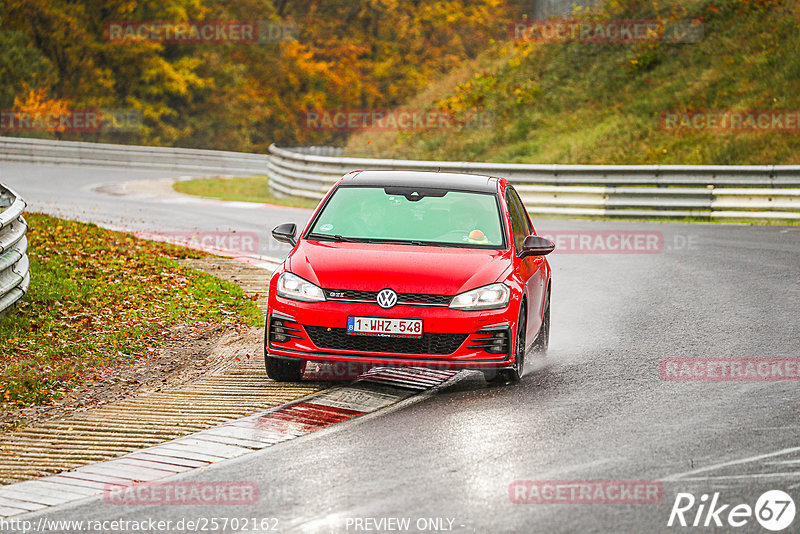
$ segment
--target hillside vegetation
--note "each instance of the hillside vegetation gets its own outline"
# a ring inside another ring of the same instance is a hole
[[[84,110],[106,110],[122,124],[96,131],[83,127],[77,132],[61,126],[27,129],[0,124],[1,135],[264,152],[270,143],[307,144],[342,142],[345,136],[338,132],[320,132],[304,127],[302,117],[311,110],[388,108],[399,104],[433,79],[483,52],[495,36],[503,35],[515,1],[491,0],[371,0],[363,2],[348,0],[158,0],[3,0],[0,4],[0,111],[61,114]],[[190,35],[187,24],[209,24],[208,40],[168,39],[169,35]]]
[[[661,126],[662,114],[669,111],[706,110],[778,110],[789,112],[800,110],[800,4],[795,0],[684,0],[677,2],[618,0],[579,16],[587,20],[656,19],[664,21],[691,19],[703,24],[703,38],[695,43],[504,42],[413,98],[412,105],[450,112],[463,119],[456,128],[410,132],[361,132],[348,139],[348,155],[425,159],[539,163],[618,164],[800,164],[800,128],[790,132],[667,130]],[[470,123],[469,118],[476,109],[491,119]]]

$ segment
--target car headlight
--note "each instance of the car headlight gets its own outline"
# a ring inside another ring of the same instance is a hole
[[[283,297],[299,301],[312,302],[324,301],[326,300],[322,289],[316,285],[290,272],[285,272],[280,275],[277,285],[277,294]]]
[[[510,291],[509,287],[501,283],[495,283],[462,293],[454,297],[451,302],[449,307],[454,309],[467,310],[481,310],[502,308],[508,305],[510,298]]]

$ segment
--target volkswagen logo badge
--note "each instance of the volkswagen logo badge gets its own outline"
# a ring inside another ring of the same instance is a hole
[[[385,309],[391,308],[395,306],[397,302],[397,294],[393,290],[389,289],[382,289],[377,295],[377,302],[379,306]]]

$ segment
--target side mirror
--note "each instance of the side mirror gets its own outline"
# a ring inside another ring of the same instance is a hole
[[[535,256],[544,256],[552,252],[555,248],[555,243],[547,239],[534,235],[530,235],[525,238],[520,256],[520,257]]]
[[[272,230],[272,236],[278,241],[287,243],[293,246],[297,245],[295,237],[296,233],[296,223],[284,223],[279,225]]]

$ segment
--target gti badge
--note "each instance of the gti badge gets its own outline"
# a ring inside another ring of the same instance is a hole
[[[377,295],[377,302],[379,306],[385,309],[391,308],[396,305],[397,301],[397,294],[393,290],[389,289],[382,289]]]

